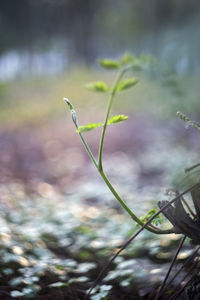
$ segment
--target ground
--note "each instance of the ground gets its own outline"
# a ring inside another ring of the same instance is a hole
[[[83,295],[97,276],[99,272],[117,250],[138,228],[120,206],[105,186],[85,152],[71,121],[69,113],[64,103],[55,106],[51,86],[48,95],[45,83],[31,81],[29,88],[25,87],[25,93],[19,94],[20,84],[15,83],[3,92],[5,97],[9,98],[8,106],[4,107],[3,122],[0,131],[0,170],[1,241],[0,248],[2,260],[1,264],[0,291],[2,299],[22,298],[47,299],[83,299]],[[158,200],[168,199],[164,192],[170,185],[182,189],[181,180],[185,168],[198,161],[199,139],[195,130],[186,131],[179,119],[157,118],[151,113],[132,110],[130,104],[124,108],[130,117],[125,123],[109,127],[105,143],[104,164],[105,172],[128,205],[142,217],[151,207],[157,208]],[[90,298],[94,300],[102,299],[109,293],[109,299],[146,299],[147,295],[152,298],[155,290],[163,279],[180,239],[180,235],[155,236],[145,231],[116,259],[104,277],[104,281]],[[87,114],[82,105],[76,107],[82,125],[95,117],[101,119],[103,103],[96,107],[91,107],[91,101],[87,101]],[[67,80],[68,91],[65,91],[63,78],[56,97],[61,99],[67,93],[73,97],[80,94],[80,90],[70,87],[76,74]],[[93,151],[97,154],[100,129],[84,135]],[[34,103],[25,104],[24,99],[16,102],[19,106],[19,112],[9,97],[17,90],[17,98],[28,98],[28,91],[35,92]],[[192,254],[194,247],[188,239],[178,257],[178,262],[181,263]],[[42,96],[49,96],[51,105],[41,102]],[[187,270],[172,283],[177,286]],[[174,273],[180,266],[179,264],[174,267]],[[8,117],[10,108],[11,115],[10,124]],[[89,95],[83,92],[84,100]],[[123,108],[116,105],[115,111]],[[170,226],[165,221],[162,226]],[[39,88],[38,92],[34,90],[35,86]],[[24,118],[29,111],[29,117]]]

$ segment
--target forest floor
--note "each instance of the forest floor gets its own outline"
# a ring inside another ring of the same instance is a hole
[[[85,292],[96,278],[102,268],[119,248],[138,228],[118,204],[104,184],[87,156],[71,121],[69,112],[64,104],[54,105],[51,86],[49,92],[43,82],[30,105],[26,107],[25,100],[31,89],[31,95],[40,82],[36,80],[20,95],[20,86],[14,84],[11,89],[7,90],[5,96],[9,100],[16,90],[18,99],[14,105],[10,99],[6,107],[3,102],[1,112],[2,118],[0,132],[0,222],[1,226],[0,241],[0,299],[68,299],[72,300],[83,299]],[[170,198],[165,193],[166,188],[173,187],[183,190],[185,186],[181,184],[185,169],[198,161],[199,144],[198,133],[192,129],[186,131],[181,120],[157,119],[146,112],[135,112],[130,109],[129,119],[121,125],[109,126],[105,141],[104,168],[106,173],[127,204],[140,216],[144,216],[150,208],[157,208],[157,201]],[[156,236],[145,231],[121,253],[106,273],[103,280],[91,296],[92,300],[110,299],[154,299],[156,289],[163,280],[181,237],[177,235]],[[91,101],[86,104],[87,114],[81,104],[78,112],[82,123],[86,123],[90,117],[102,118],[102,105],[91,108]],[[179,255],[172,275],[194,251],[194,246],[187,240]],[[100,128],[95,131],[84,134],[93,151],[97,156]],[[169,288],[177,287],[187,271],[187,267]],[[61,98],[65,95],[64,80],[57,91],[57,98]],[[71,87],[68,79],[68,93],[74,97],[81,92]],[[50,108],[41,102],[42,96],[50,97]],[[169,223],[163,222],[162,227],[168,227]],[[82,93],[83,98],[86,99],[86,94]],[[64,114],[58,113],[62,109]],[[120,109],[116,105],[115,110]]]
[[[1,254],[3,258],[1,265],[1,299],[11,299],[16,297],[42,299],[83,299],[84,290],[88,288],[102,267],[126,239],[133,234],[137,227],[125,213],[107,189],[89,160],[73,128],[69,122],[60,121],[42,128],[25,127],[14,130],[0,130],[1,200]],[[127,124],[110,128],[106,139],[104,160],[105,170],[111,180],[128,205],[141,216],[145,215],[150,208],[157,208],[157,201],[168,198],[164,190],[170,186],[177,186],[183,175],[183,167],[190,166],[197,158],[198,142],[195,138],[195,132],[189,134],[174,123],[167,127],[160,123],[137,116]],[[103,295],[109,293],[109,299],[143,299],[152,293],[164,277],[180,238],[179,234],[159,237],[145,231],[135,242],[122,252],[104,279],[103,288],[99,288],[91,299],[102,299]],[[182,264],[191,254],[194,247],[187,241],[179,255],[178,262]],[[88,141],[95,153],[97,152],[98,132],[88,134]],[[180,281],[178,277],[173,284],[175,285]],[[173,272],[179,268],[179,263]]]

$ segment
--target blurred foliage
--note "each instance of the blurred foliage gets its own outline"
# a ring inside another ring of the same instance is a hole
[[[25,79],[19,79],[0,84],[0,121],[2,125],[12,126],[29,123],[41,124],[51,119],[57,119],[64,117],[63,103],[62,100],[64,95],[69,95],[75,106],[81,111],[87,113],[92,110],[103,118],[102,109],[106,106],[105,97],[102,93],[91,95],[83,88],[86,82],[92,77],[98,81],[102,76],[110,86],[113,80],[113,73],[108,74],[101,71],[95,71],[91,69],[79,68],[59,76],[53,77],[28,77]],[[123,94],[123,102],[119,95],[114,103],[114,112],[118,112],[123,106],[123,113],[143,112],[161,119],[170,118],[174,118],[176,114],[179,110],[191,115],[198,120],[199,106],[199,75],[191,77],[183,76],[160,74],[157,70],[152,70],[147,76],[137,71],[133,71],[140,80],[133,92],[129,91]],[[89,90],[94,88],[94,83],[89,86]],[[95,122],[96,120],[90,120]]]
[[[181,65],[186,63],[186,70],[199,68],[199,55],[198,30],[194,29],[199,27],[199,11],[200,5],[198,1],[176,0],[163,1],[157,0],[149,0],[148,5],[145,1],[135,0],[120,1],[94,0],[61,0],[57,1],[51,0],[22,0],[18,3],[11,0],[1,0],[0,5],[0,32],[1,36],[0,53],[15,49],[28,49],[31,53],[39,49],[44,51],[53,48],[65,53],[70,63],[84,62],[93,63],[96,58],[110,54],[115,56],[119,54],[125,47],[138,53],[145,50],[155,55],[161,55],[165,59],[170,59],[171,65],[178,68],[177,64]]]
[[[1,209],[0,222],[1,226],[0,243],[0,250],[1,260],[0,267],[1,293],[5,290],[14,298],[22,297],[24,299],[41,297],[47,294],[52,295],[51,289],[60,289],[60,295],[71,292],[71,299],[77,299],[75,295],[84,293],[90,286],[90,281],[95,279],[100,269],[105,263],[110,255],[123,243],[125,238],[131,235],[136,229],[131,221],[117,211],[101,201],[101,206],[83,204],[82,196],[76,193],[66,197],[56,194],[51,185],[46,185],[45,190],[49,189],[49,196],[45,198],[37,196],[34,200],[26,197],[23,188],[18,185],[11,185],[6,188],[1,185],[1,191],[4,195]],[[128,248],[117,259],[105,278],[105,283],[94,290],[91,299],[101,299],[102,295],[115,294],[114,287],[122,292],[138,294],[137,287],[143,289],[144,281],[148,292],[147,280],[149,280],[149,286],[155,285],[165,270],[160,263],[168,261],[171,257],[168,249],[174,250],[174,241],[178,241],[178,236],[168,239],[165,235],[164,239],[156,237],[148,232],[144,233]],[[183,250],[182,255],[188,256],[190,252]],[[139,262],[134,258],[140,257]],[[153,272],[151,271],[159,269],[159,271]]]

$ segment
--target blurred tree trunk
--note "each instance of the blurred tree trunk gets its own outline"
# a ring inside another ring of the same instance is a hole
[[[73,21],[70,27],[70,38],[72,42],[72,51],[73,51],[72,55],[75,60],[79,58],[87,63],[91,63],[93,60],[95,55],[92,40],[93,42],[93,36],[95,24],[95,14],[97,10],[97,1],[91,0],[75,0],[72,5],[69,11],[71,11],[72,15],[70,17]]]

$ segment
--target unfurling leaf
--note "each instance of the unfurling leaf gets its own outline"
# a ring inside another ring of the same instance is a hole
[[[98,60],[98,61],[101,67],[102,66],[103,68],[110,69],[117,69],[121,66],[119,62],[114,60],[106,59],[100,59],[102,60]]]
[[[74,110],[73,106],[69,100],[69,98],[68,100],[65,96],[64,99],[63,99],[65,103],[69,106],[72,118],[73,121],[76,127],[77,129],[78,127],[78,122],[75,110]]]
[[[108,120],[107,124],[109,125],[117,123],[122,122],[128,119],[128,116],[120,115],[115,115],[117,116],[113,116]]]
[[[82,125],[78,127],[77,132],[80,133],[93,130],[93,129],[103,126],[103,124],[101,123],[90,123],[86,125]]]
[[[116,89],[117,91],[121,91],[132,87],[138,82],[138,79],[136,78],[128,78],[130,79],[126,79],[119,83],[119,84]]]
[[[85,87],[86,88],[91,91],[103,92],[107,92],[108,90],[108,88],[104,82],[98,81],[99,82],[94,82],[86,84]]]

